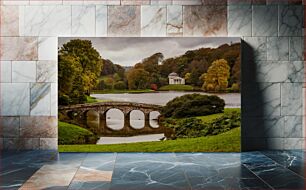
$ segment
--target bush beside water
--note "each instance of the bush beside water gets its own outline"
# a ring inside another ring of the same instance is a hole
[[[178,97],[170,101],[164,106],[162,110],[162,114],[167,118],[171,117],[174,118],[181,118],[188,117],[201,116],[214,114],[219,113],[223,113],[225,104],[224,100],[215,95],[211,96],[198,94],[194,93],[196,94],[190,94]]]
[[[201,137],[206,136],[217,135],[228,131],[234,128],[240,127],[241,118],[240,117],[240,113],[236,112],[231,112],[233,113],[227,113],[220,117],[215,119],[211,122],[207,123],[205,123],[200,119],[192,117],[193,118],[186,118],[178,120],[177,119],[169,118],[164,120],[163,125],[167,128],[168,128],[172,129],[172,133],[168,133],[166,137],[173,139],[180,138]]]

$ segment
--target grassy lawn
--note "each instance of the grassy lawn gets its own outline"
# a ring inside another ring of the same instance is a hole
[[[203,137],[195,138],[191,138],[153,142],[132,143],[126,144],[104,145],[59,145],[59,151],[62,152],[240,152],[240,128],[236,128],[227,132],[214,136]]]
[[[155,91],[150,89],[136,90],[117,90],[113,89],[115,90],[94,90],[90,92],[93,94],[110,94],[125,93],[148,93],[155,92]]]
[[[106,100],[96,99],[95,97],[87,96],[86,99],[87,97],[86,103],[90,103],[105,102],[109,102],[112,100]]]
[[[181,85],[178,84],[174,85],[167,85],[160,88],[158,89],[161,91],[192,91],[193,89],[193,87],[189,85]]]
[[[201,116],[195,117],[202,120],[203,122],[208,123],[212,122],[213,120],[221,117],[226,113],[236,112],[241,113],[241,109],[239,108],[225,108],[224,111],[224,113],[212,114],[213,115]]]
[[[97,138],[92,132],[88,130],[75,125],[59,121],[58,124],[58,133],[59,140],[58,138],[59,144],[76,144],[83,143],[87,144],[92,143],[96,143],[97,139]]]

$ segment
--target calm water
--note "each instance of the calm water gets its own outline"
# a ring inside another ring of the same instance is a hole
[[[142,103],[162,105],[166,105],[167,102],[175,98],[187,94],[191,94],[195,92],[158,92],[156,93],[144,93],[134,94],[136,93],[131,94],[127,93],[123,94],[94,94],[90,96],[104,100],[121,101]],[[124,122],[124,117],[123,113],[119,110],[115,109],[112,109],[108,111],[106,116],[107,118],[106,122],[108,127],[119,130],[119,129],[123,128]],[[200,94],[209,95],[216,95],[225,100],[226,106],[224,107],[231,108],[239,108],[241,105],[241,95],[238,93],[216,94],[210,94],[201,92],[197,92]],[[144,115],[141,111],[137,110],[131,112],[130,117],[130,123],[133,128],[140,128],[144,127]],[[157,121],[155,120],[159,114],[158,112],[152,112],[150,115],[150,125],[153,127],[159,127]]]
[[[191,94],[195,92],[159,92],[155,93],[141,93],[137,94],[133,93],[131,94],[127,93],[121,94],[96,94],[90,95],[98,99],[106,100],[121,101],[133,102],[142,103],[153,104],[162,105],[166,105],[167,102],[175,98],[176,97],[182,96],[186,94]],[[198,92],[199,94],[208,95],[216,95],[225,100],[226,106],[228,108],[235,108],[240,107],[241,103],[241,94],[239,93],[214,94],[211,94],[202,92]]]

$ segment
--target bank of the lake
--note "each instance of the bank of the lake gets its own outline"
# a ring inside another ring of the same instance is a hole
[[[241,149],[240,144],[240,128],[236,128],[226,132],[218,135],[205,137],[171,140],[156,142],[128,143],[126,144],[104,145],[59,145],[59,152],[240,152]]]

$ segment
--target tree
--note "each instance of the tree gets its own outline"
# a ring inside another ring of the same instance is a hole
[[[192,74],[188,72],[188,73],[185,74],[184,78],[186,82],[186,84],[190,84],[191,75]]]
[[[200,77],[204,82],[202,88],[207,91],[224,91],[227,89],[228,85],[228,80],[230,76],[230,68],[226,60],[222,59],[220,59],[215,61],[214,61],[205,74]]]
[[[93,48],[91,41],[85,40],[75,39],[77,40],[72,40],[67,43],[63,45],[59,51],[58,57],[59,63],[59,99],[63,98],[68,101],[64,102],[59,103],[69,104],[84,103],[86,99],[86,95],[90,94],[90,90],[94,88],[98,83],[98,78],[100,75],[103,63],[100,55],[98,51]]]
[[[143,69],[130,69],[127,75],[128,85],[129,89],[144,89],[148,88],[149,84],[149,80],[150,76],[149,72],[148,72]]]

